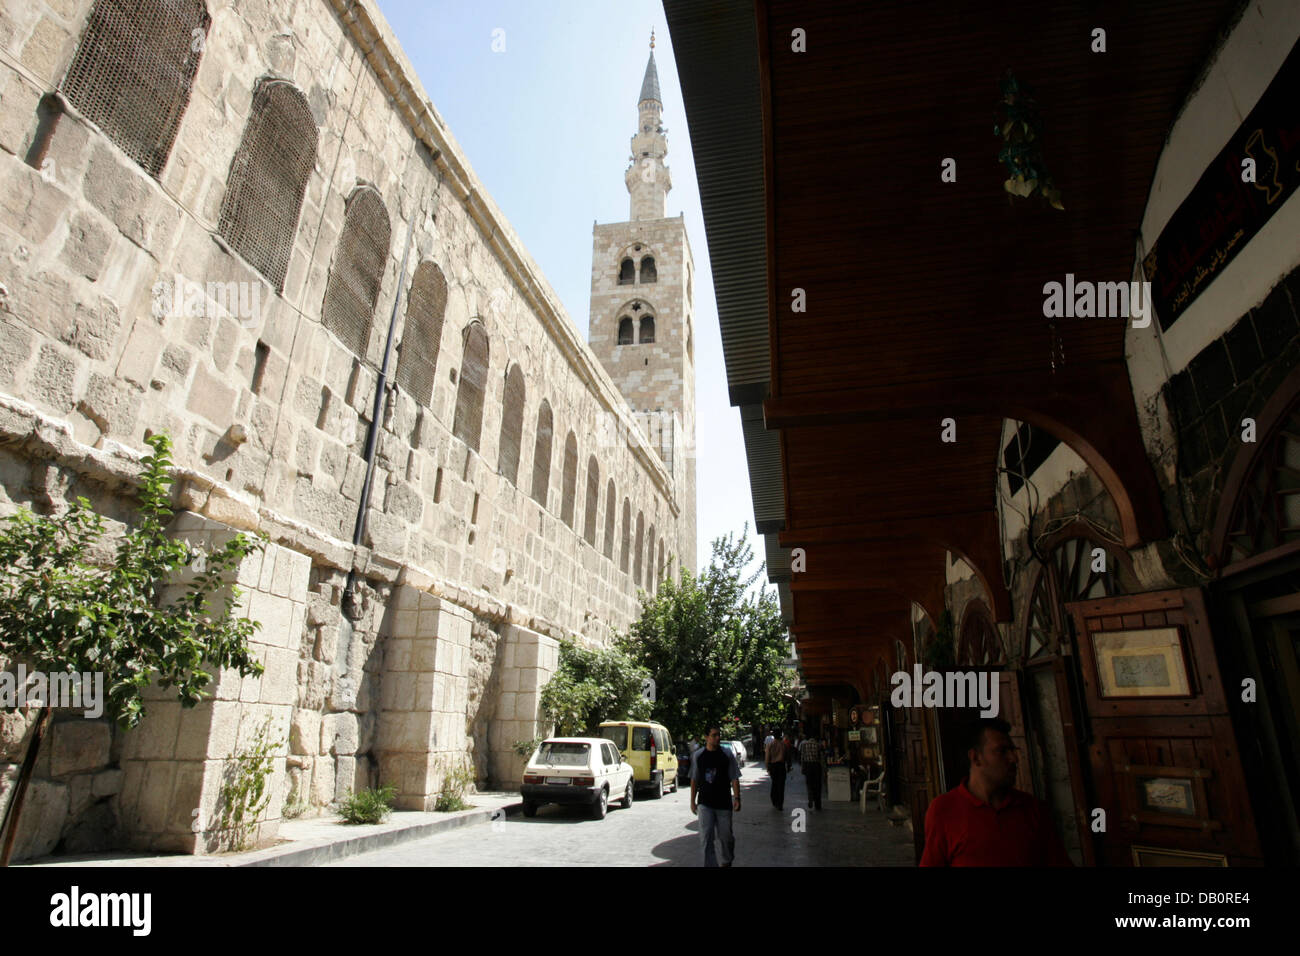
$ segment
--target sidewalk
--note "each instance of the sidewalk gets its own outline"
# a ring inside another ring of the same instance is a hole
[[[14,865],[49,867],[222,867],[313,866],[462,827],[489,823],[497,810],[511,817],[520,811],[521,805],[518,792],[479,792],[466,797],[473,803],[472,809],[452,813],[395,811],[385,823],[374,825],[346,825],[338,815],[283,821],[278,831],[279,841],[271,847],[243,852],[200,856],[181,854],[155,856],[126,852],[112,852],[71,856],[51,856]]]
[[[787,777],[783,812],[771,806],[769,777],[761,762],[748,764],[742,778],[743,812],[736,814],[733,822],[737,843],[736,866],[916,866],[911,832],[902,826],[891,826],[886,816],[870,801],[864,814],[858,802],[829,802],[823,789],[822,811],[808,809],[807,788],[797,763]]]

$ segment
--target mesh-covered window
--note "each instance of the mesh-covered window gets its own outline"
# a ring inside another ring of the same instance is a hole
[[[654,559],[655,541],[655,529],[652,523],[649,527],[646,540],[647,542],[646,572],[645,589],[651,593],[653,591],[655,580],[654,573],[655,563]]]
[[[619,320],[617,345],[629,345],[633,344],[634,327],[631,318],[625,316]]]
[[[635,281],[635,266],[632,258],[624,258],[621,263],[618,281],[620,285],[633,284]]]
[[[640,344],[649,344],[655,342],[655,320],[653,316],[641,316],[639,324],[639,338],[638,340]]]
[[[616,489],[614,480],[610,478],[607,485],[605,519],[604,541],[603,553],[606,558],[613,559],[615,532],[616,534]]]
[[[406,319],[399,354],[395,378],[398,386],[413,396],[419,405],[427,406],[431,403],[447,298],[447,285],[441,269],[431,261],[426,261],[417,266],[408,297]]]
[[[187,105],[211,21],[204,5],[200,0],[97,0],[61,88],[69,102],[155,178],[163,169]]]
[[[458,380],[457,396],[452,429],[454,435],[475,451],[479,451],[485,389],[487,379],[489,359],[489,343],[487,334],[481,322],[473,321],[464,331],[464,352]]]
[[[641,263],[640,276],[640,282],[645,283],[650,283],[657,282],[657,272],[654,258],[650,256],[642,257]]]
[[[499,473],[516,485],[521,451],[525,388],[524,376],[519,365],[514,363],[510,368],[505,381],[502,421],[499,442]]]
[[[278,292],[283,289],[308,179],[315,165],[319,132],[303,94],[286,81],[267,81],[258,86],[239,148],[232,161],[217,228],[232,248],[272,283]]]
[[[546,507],[550,473],[553,430],[553,419],[551,407],[547,401],[543,400],[538,412],[533,468],[532,489],[532,496],[541,506]]]
[[[566,437],[564,453],[562,476],[561,518],[570,528],[574,528],[576,486],[576,476],[578,460],[577,441],[575,435],[571,430]]]
[[[664,543],[661,538],[658,543],[658,552],[656,582],[656,591],[659,582],[662,582],[664,578],[664,567],[665,563],[664,554]]]
[[[620,570],[625,573],[628,571],[630,546],[631,520],[630,501],[625,497],[622,509],[622,530],[620,564]]]
[[[352,353],[364,359],[368,348],[372,321],[390,245],[390,221],[382,200],[375,188],[364,186],[353,192],[347,203],[345,220],[329,275],[322,313],[322,321],[325,327],[336,334]]]
[[[642,582],[642,575],[644,544],[644,530],[645,532],[643,513],[638,512],[636,524],[632,580],[638,587]]]
[[[584,537],[588,544],[595,546],[598,502],[600,479],[598,462],[594,456],[589,456],[587,472],[584,529]]]

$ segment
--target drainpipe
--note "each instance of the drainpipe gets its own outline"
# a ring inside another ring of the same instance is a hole
[[[360,545],[366,524],[366,515],[372,489],[374,465],[386,391],[388,368],[394,340],[396,323],[404,286],[407,263],[414,230],[415,221],[423,207],[423,198],[417,208],[408,227],[408,234],[400,267],[397,288],[389,323],[385,348],[377,382],[371,421],[368,430],[364,455],[366,466],[365,476],[352,541],[354,549]],[[361,616],[356,600],[356,573],[354,556],[353,568],[350,568],[341,603],[343,612],[349,619],[355,621]]]

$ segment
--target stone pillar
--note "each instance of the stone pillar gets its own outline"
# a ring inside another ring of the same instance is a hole
[[[243,678],[235,670],[223,670],[209,688],[214,695],[192,709],[183,709],[173,691],[151,686],[145,693],[147,718],[124,739],[121,763],[124,778],[119,806],[121,824],[131,846],[142,849],[194,853],[214,852],[230,847],[232,833],[220,829],[223,782],[258,729],[269,724],[268,738],[275,742],[273,775],[267,786],[272,800],[245,844],[250,847],[272,839],[278,829],[284,796],[290,719],[296,693],[297,667],[310,565],[309,557],[269,543],[247,558],[238,571],[236,583],[243,593],[238,611],[262,623],[249,643],[254,657],[266,667],[263,676]],[[209,549],[221,546],[236,533],[224,525],[189,513],[181,513],[173,526],[177,537]]]
[[[558,667],[559,644],[556,640],[518,625],[511,624],[504,627],[503,638],[506,642],[502,687],[490,736],[492,777],[504,789],[516,789],[522,782],[522,771],[526,760],[514,751],[516,741],[529,740],[550,730],[539,721],[540,692]]]
[[[388,619],[378,732],[375,746],[381,786],[391,784],[397,788],[396,806],[401,809],[433,810],[447,768],[469,763],[466,753],[466,701],[473,616],[469,610],[408,585],[396,588],[396,610]]]

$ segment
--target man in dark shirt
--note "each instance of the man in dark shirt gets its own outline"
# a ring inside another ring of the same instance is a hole
[[[973,725],[968,755],[971,773],[959,786],[932,801],[926,813],[925,828],[926,843],[920,866],[1072,866],[1053,824],[1049,807],[1031,795],[1014,788],[1018,766],[1017,749],[1009,736],[1010,725],[1004,721],[985,718]]]
[[[735,840],[732,825],[732,812],[742,809],[739,784],[740,770],[730,751],[720,747],[720,728],[711,724],[707,729],[707,747],[697,752],[693,764],[691,780],[691,811],[699,815],[699,826],[704,855],[704,866],[710,867],[719,865],[714,846],[715,834],[721,844],[721,866],[728,867],[733,864]]]
[[[822,766],[823,752],[816,738],[810,735],[799,745],[799,753],[801,766],[808,792],[809,808],[815,808],[821,811],[821,795],[823,770]]]

